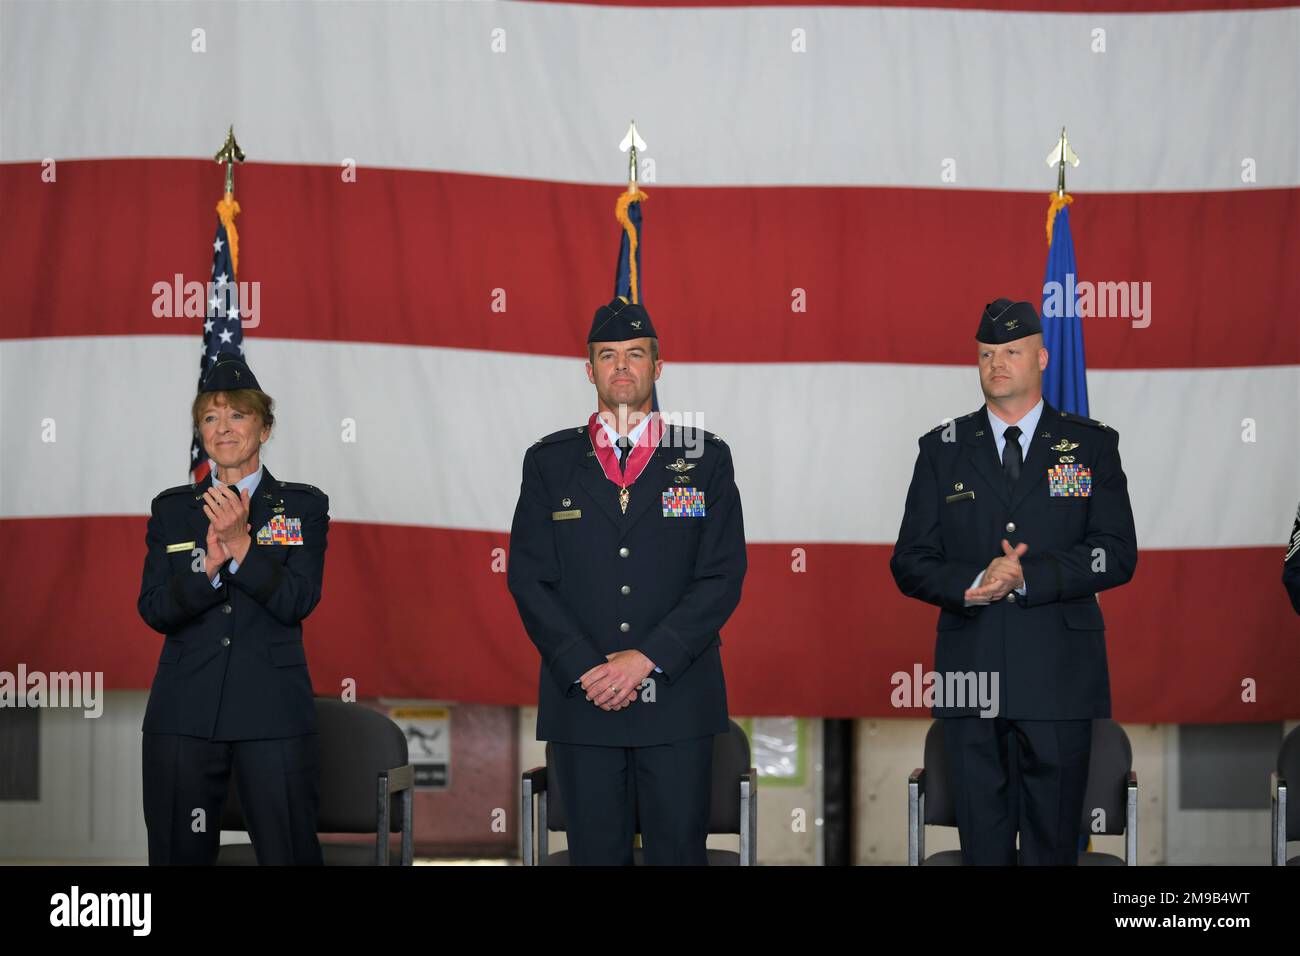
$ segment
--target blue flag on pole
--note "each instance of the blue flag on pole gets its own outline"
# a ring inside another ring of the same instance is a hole
[[[1054,194],[1049,215],[1049,253],[1045,272],[1041,316],[1045,346],[1049,352],[1049,363],[1043,377],[1044,400],[1057,409],[1084,416],[1089,414],[1082,318],[1078,313],[1076,260],[1069,222],[1069,194],[1059,197]]]
[[[1049,253],[1045,272],[1041,316],[1045,346],[1049,352],[1049,363],[1043,377],[1043,397],[1046,402],[1059,410],[1089,417],[1082,321],[1078,308],[1076,262],[1068,214],[1069,204],[1074,200],[1067,194],[1053,194],[1048,216]],[[1078,850],[1082,853],[1091,851],[1090,835],[1085,832],[1079,835]]]

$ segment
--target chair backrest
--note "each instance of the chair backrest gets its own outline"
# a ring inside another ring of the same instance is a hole
[[[1286,840],[1300,840],[1300,726],[1296,726],[1285,738],[1280,749],[1277,761],[1277,772],[1286,782],[1288,790],[1287,799]]]
[[[1110,718],[1093,719],[1089,769],[1083,807],[1082,832],[1117,835],[1125,832],[1126,821],[1127,779],[1132,763],[1131,745],[1122,727]],[[957,826],[948,761],[946,754],[942,721],[936,719],[928,729],[925,742],[925,821],[926,825]],[[1104,827],[1093,830],[1093,815],[1096,808],[1104,811]]]
[[[1132,753],[1130,741],[1122,727],[1110,718],[1093,718],[1089,769],[1082,813],[1081,834],[1102,835],[1121,835],[1125,832],[1127,817],[1127,779],[1132,766]],[[1095,816],[1098,810],[1102,811],[1102,818],[1098,820]]]
[[[709,834],[739,834],[741,818],[739,779],[750,767],[750,746],[744,731],[735,721],[729,721],[728,732],[714,737],[712,772],[712,799]],[[547,829],[553,832],[561,832],[567,829],[566,817],[557,774],[547,772]],[[552,765],[551,744],[546,745],[546,760],[548,767]]]
[[[948,762],[946,754],[942,720],[935,719],[928,729],[924,746],[924,767],[925,771],[924,794],[925,803],[924,824],[955,827],[957,823]]]
[[[363,704],[318,697],[315,701],[319,728],[321,761],[320,796],[317,830],[323,833],[374,833],[378,816],[377,791],[379,773],[405,766],[408,761],[407,742],[402,729],[388,717]],[[246,830],[233,772],[222,818],[222,830]],[[402,818],[399,794],[390,801],[390,832],[400,832]]]

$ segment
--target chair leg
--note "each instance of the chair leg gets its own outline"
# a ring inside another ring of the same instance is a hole
[[[740,807],[740,866],[756,866],[757,834],[757,803],[756,770],[752,768],[740,776],[739,785]]]
[[[377,802],[376,865],[380,867],[387,867],[389,863],[389,855],[388,838],[391,825],[389,795],[389,781],[386,773],[381,773],[378,779],[377,794]]]
[[[534,865],[532,841],[533,843],[533,787],[532,782],[526,775],[522,782],[521,793],[520,822],[520,847],[521,865],[526,866]]]
[[[540,865],[549,855],[548,806],[549,793],[545,791],[538,796],[537,839],[536,837],[537,855],[536,864]]]
[[[402,812],[403,816],[402,827],[401,858],[401,866],[413,866],[413,789],[408,785],[403,792],[402,801]]]
[[[908,866],[919,866],[924,857],[924,782],[923,771],[918,769],[909,776],[908,789]]]
[[[1270,774],[1271,804],[1271,813],[1270,848],[1271,864],[1275,866],[1286,866],[1286,828],[1288,789],[1286,780],[1275,771]]]
[[[1138,790],[1137,775],[1135,771],[1130,771],[1126,791],[1125,860],[1125,864],[1129,866],[1135,866],[1139,863],[1137,857],[1138,841]]]

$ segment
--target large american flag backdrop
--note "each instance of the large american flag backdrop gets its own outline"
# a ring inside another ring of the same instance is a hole
[[[1251,721],[1300,715],[1300,629],[1280,584],[1282,553],[1300,490],[1300,165],[1298,145],[1300,10],[1265,3],[936,0],[924,5],[344,4],[6,4],[0,7],[0,198],[0,537],[0,669],[103,670],[110,688],[148,687],[161,642],[135,612],[151,496],[181,481],[203,318],[155,317],[156,284],[207,280],[223,175],[211,158],[230,122],[251,160],[236,171],[241,282],[259,283],[257,326],[245,323],[244,354],[279,410],[264,460],[279,478],[316,483],[330,494],[332,518],[323,601],[304,626],[318,692],[355,678],[359,693],[523,705],[535,699],[538,662],[506,589],[503,559],[525,448],[542,434],[586,421],[595,397],[581,367],[592,308],[610,296],[619,232],[612,210],[627,167],[616,146],[632,116],[646,141],[642,295],[662,338],[661,407],[689,414],[732,446],[745,512],[750,568],[741,605],[722,636],[734,713],[889,717],[890,674],[932,663],[936,610],[900,596],[887,569],[920,433],[981,405],[972,336],[983,304],[1001,294],[1041,302],[1047,201],[1057,174],[1043,163],[1063,124],[1084,163],[1070,172],[1071,224],[1082,280],[1151,283],[1150,325],[1104,316],[1084,319],[1091,414],[1118,429],[1142,550],[1135,580],[1103,595],[1116,716],[1127,721]]]

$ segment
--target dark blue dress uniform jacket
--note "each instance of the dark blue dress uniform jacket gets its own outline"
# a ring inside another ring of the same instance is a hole
[[[203,496],[212,479],[165,490],[154,499],[146,536],[147,552],[137,609],[148,626],[165,635],[145,714],[142,732],[187,735],[216,740],[267,739],[317,733],[312,686],[303,644],[301,623],[320,600],[329,517],[327,496],[314,486],[278,481],[266,468],[250,500],[250,535],[254,536],[281,507],[284,518],[301,518],[303,545],[252,544],[235,574],[227,561],[221,569],[221,586],[214,589],[193,549],[205,549],[209,521],[203,510]],[[193,545],[168,554],[167,546],[188,542]]]
[[[644,471],[631,487],[628,513],[620,512],[617,487],[603,475],[584,425],[554,433],[534,444],[525,455],[521,491],[511,530],[508,581],[527,633],[541,653],[537,739],[590,745],[647,746],[727,732],[728,712],[720,652],[720,630],[738,604],[747,565],[741,504],[728,445],[701,429],[688,438],[701,457],[688,457],[683,429],[669,425]],[[587,699],[577,680],[589,669],[605,662],[607,653],[638,649],[661,668],[627,708],[605,712]],[[692,487],[704,492],[704,517],[668,517],[663,514],[662,493],[672,487]],[[668,468],[679,459],[694,468]]]
[[[1298,508],[1296,518],[1288,544],[1288,548],[1284,558],[1283,582],[1294,609],[1300,615],[1300,508]]]
[[[1016,488],[1008,492],[985,408],[955,420],[947,442],[943,425],[919,438],[919,452],[890,569],[902,593],[939,606],[935,670],[940,674],[953,672],[998,673],[999,716],[1011,719],[1080,719],[1110,716],[1111,705],[1102,611],[1095,594],[1130,581],[1137,562],[1135,527],[1115,431],[1100,422],[1056,410],[1045,404]],[[964,607],[964,591],[1001,551],[1001,539],[1030,548],[1021,560],[1027,592],[984,606]],[[1065,457],[1092,470],[1092,489],[1089,497],[1051,497],[1047,473]],[[979,714],[978,707],[934,707],[935,718]],[[1076,448],[1053,450],[1063,442]]]

